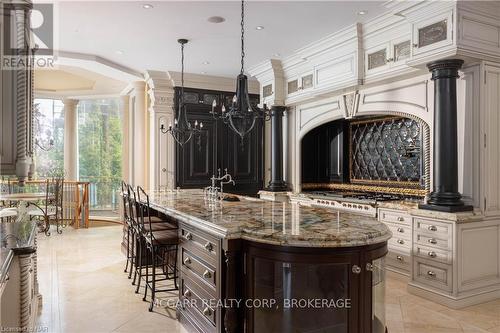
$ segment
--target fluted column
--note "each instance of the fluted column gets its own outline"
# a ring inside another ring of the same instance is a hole
[[[434,61],[426,65],[432,73],[432,79],[434,82],[434,113],[433,190],[430,195],[427,204],[421,205],[419,208],[449,212],[469,211],[473,209],[472,205],[467,207],[461,199],[462,197],[458,190],[458,176],[457,113],[457,91],[456,87],[458,75],[458,71],[462,66],[464,60],[454,59]]]
[[[147,170],[148,166],[147,131],[147,116],[146,93],[146,85],[144,81],[137,81],[133,83],[133,94],[134,98],[133,113],[132,117],[133,121],[132,128],[133,126],[133,152],[131,156],[133,168],[133,178],[130,182],[135,186],[141,186],[147,188],[148,182]]]
[[[63,99],[64,109],[64,168],[65,178],[68,180],[78,180],[78,140],[77,107],[78,101],[73,99]]]

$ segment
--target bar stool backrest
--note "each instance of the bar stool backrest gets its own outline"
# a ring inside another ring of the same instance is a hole
[[[132,186],[131,185],[127,185],[128,207],[128,214],[131,225],[135,230],[139,232],[141,228],[140,227],[138,217],[138,213],[136,195],[134,190]]]
[[[121,183],[121,190],[123,206],[123,210],[124,222],[128,224],[130,224],[128,211],[129,209],[128,203],[129,199],[128,190],[128,184],[126,183],[122,180]]]
[[[140,222],[144,232],[145,236],[151,239],[154,239],[154,235],[152,231],[152,223],[150,213],[149,197],[142,187],[137,186],[137,190],[138,206],[140,213]],[[146,233],[145,223],[148,223],[149,225],[148,231]],[[140,199],[142,194],[142,200]],[[145,216],[146,218],[148,220],[145,220]]]

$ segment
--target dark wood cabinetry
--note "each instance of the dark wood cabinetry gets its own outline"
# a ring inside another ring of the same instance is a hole
[[[219,168],[223,174],[225,167],[236,182],[236,186],[226,185],[223,191],[251,195],[255,195],[263,186],[263,121],[258,121],[253,131],[243,141],[220,120],[214,119],[210,113],[212,103],[215,99],[219,106],[221,101],[231,101],[233,93],[185,88],[184,98],[186,105],[188,121],[192,123],[196,120],[203,122],[203,133],[200,137],[201,142],[199,146],[197,137],[190,140],[184,147],[176,146],[176,186],[183,188],[200,188],[210,185],[210,177],[217,174]],[[176,106],[180,99],[180,89],[176,87]],[[258,95],[250,95],[253,102],[258,103]]]
[[[327,182],[348,182],[348,155],[348,123],[342,119],[337,121],[328,123],[314,129],[305,136],[302,141],[302,183]]]

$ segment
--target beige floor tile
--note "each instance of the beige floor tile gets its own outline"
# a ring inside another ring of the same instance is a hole
[[[38,266],[40,290],[43,296],[43,306],[38,318],[38,324],[41,328],[48,327],[44,332],[55,333],[67,333],[135,332],[143,333],[154,332],[187,333],[175,319],[175,308],[154,307],[154,312],[148,312],[148,303],[142,301],[143,287],[138,295],[123,270],[125,262],[120,247],[122,232],[120,226],[75,230],[67,227],[61,235],[53,233],[51,237],[39,236]],[[386,312],[388,333],[500,333],[500,300],[466,308],[461,310],[453,310],[407,293],[407,280],[394,273],[387,272]],[[161,299],[175,299],[175,292]]]

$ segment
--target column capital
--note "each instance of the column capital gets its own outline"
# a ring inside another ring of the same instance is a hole
[[[146,83],[145,81],[135,81],[131,83],[131,85],[135,91],[141,90],[145,91]]]
[[[74,99],[72,99],[66,98],[62,100],[62,101],[64,105],[64,110],[73,109],[78,105],[79,101],[80,100]]]
[[[447,59],[443,60],[438,60],[427,64],[427,68],[432,72],[431,80],[435,80],[443,78],[458,78],[458,71],[463,65],[464,61],[460,59]]]

